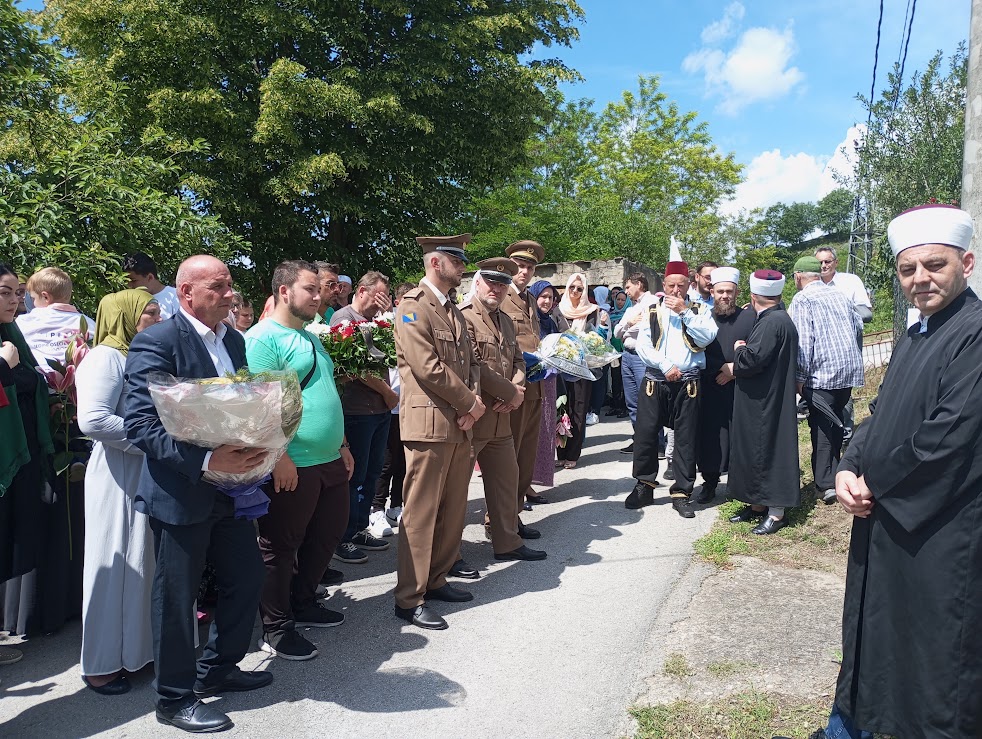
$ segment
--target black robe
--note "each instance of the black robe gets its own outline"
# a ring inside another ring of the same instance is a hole
[[[838,468],[863,476],[876,501],[869,518],[854,518],[843,615],[843,658],[835,701],[860,729],[912,739],[963,739],[982,736],[982,302],[968,289],[946,308],[930,318],[924,335],[915,324],[894,351],[871,417],[860,425]]]
[[[716,379],[723,364],[732,362],[734,358],[734,341],[747,339],[757,316],[753,309],[737,308],[733,314],[723,317],[712,313],[718,328],[717,337],[705,348],[706,368],[702,373],[699,431],[698,465],[703,475],[708,481],[707,473],[714,477],[729,470],[729,436],[733,409],[735,381],[722,385],[717,384]]]
[[[733,418],[731,425],[729,472],[727,492],[730,497],[749,504],[791,508],[800,504],[800,481],[795,393],[795,378],[798,338],[793,322],[783,307],[779,306],[762,311],[757,317],[745,346],[738,348],[734,355],[735,388]]]

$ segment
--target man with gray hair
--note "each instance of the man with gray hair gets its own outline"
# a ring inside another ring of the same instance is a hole
[[[850,300],[840,291],[830,287],[821,280],[819,259],[803,255],[794,265],[794,281],[798,291],[787,309],[798,332],[798,346],[796,372],[796,387],[809,409],[808,419],[812,444],[811,462],[814,482],[825,504],[835,503],[834,477],[841,453],[845,423],[845,410],[853,387],[863,387],[864,375],[861,349],[862,323]]]

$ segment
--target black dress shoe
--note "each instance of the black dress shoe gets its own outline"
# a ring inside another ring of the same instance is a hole
[[[663,476],[665,480],[674,480],[675,478],[673,468],[671,463],[669,462],[667,466],[666,470]]]
[[[633,510],[638,509],[653,504],[653,488],[646,484],[639,481],[625,500],[625,508]]]
[[[547,555],[545,551],[537,550],[532,549],[523,545],[518,548],[509,552],[494,555],[495,560],[510,560],[537,561],[546,559]]]
[[[479,579],[480,575],[478,570],[467,564],[464,560],[460,559],[455,562],[448,573],[448,576],[451,576],[466,579]]]
[[[321,579],[321,584],[328,586],[337,585],[342,583],[344,579],[344,573],[335,569],[328,568],[325,572]]]
[[[108,683],[98,686],[93,685],[89,680],[87,676],[82,675],[82,680],[87,687],[97,693],[103,695],[121,695],[127,693],[131,690],[131,685],[126,675],[121,673],[114,679]]]
[[[414,625],[424,629],[439,630],[448,629],[448,624],[441,616],[430,610],[425,604],[412,608],[402,608],[398,606],[395,607],[395,615],[400,618]]]
[[[215,685],[195,687],[194,693],[197,698],[204,698],[227,692],[245,692],[268,686],[273,680],[273,673],[264,671],[243,671],[237,668]]]
[[[627,446],[621,449],[619,453],[626,454],[633,454],[634,450],[634,443],[632,442]]]
[[[682,517],[688,519],[695,518],[695,514],[690,507],[690,502],[688,498],[673,498],[672,505],[676,512]]]
[[[527,512],[533,510],[533,507],[531,503],[526,501],[523,505],[523,510]]]
[[[526,501],[534,505],[540,505],[549,503],[548,499],[540,495],[526,495]]]
[[[541,538],[541,533],[539,530],[526,526],[519,520],[518,529],[518,533],[521,538],[529,540],[532,540]]]
[[[748,522],[765,516],[767,511],[755,511],[750,505],[746,505],[727,520],[732,523]]]
[[[710,503],[714,500],[716,495],[717,485],[715,484],[704,483],[699,493],[695,498],[695,502],[702,505]]]
[[[778,520],[769,516],[750,531],[757,535],[770,535],[775,533],[788,525],[787,515]]]
[[[426,591],[425,596],[426,600],[436,600],[455,603],[472,601],[474,597],[472,593],[455,588],[448,583],[443,586],[436,589]]]
[[[188,699],[180,707],[164,709],[158,706],[156,710],[156,719],[163,724],[168,724],[190,733],[209,733],[227,730],[232,727],[233,723],[229,717],[217,709],[198,700]]]

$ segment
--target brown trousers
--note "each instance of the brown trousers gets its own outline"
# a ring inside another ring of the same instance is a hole
[[[511,552],[523,545],[523,541],[518,533],[518,516],[523,507],[519,501],[523,499],[515,495],[519,472],[514,443],[510,436],[488,439],[474,439],[474,453],[482,471],[487,511],[487,522],[490,523],[493,549],[496,554]]]
[[[446,585],[446,575],[458,557],[465,517],[469,479],[473,469],[470,440],[461,443],[405,441],[406,463],[403,515],[399,530],[397,581],[395,592],[396,605],[403,608],[414,608],[424,602],[425,591]]]
[[[532,493],[531,485],[534,472],[542,414],[541,406],[542,400],[541,382],[526,383],[526,395],[522,405],[510,414],[512,437],[518,465],[517,503],[516,516],[523,510],[526,494]]]

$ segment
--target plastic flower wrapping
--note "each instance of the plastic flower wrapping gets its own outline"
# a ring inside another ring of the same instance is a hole
[[[334,374],[336,381],[357,377],[375,376],[384,379],[388,378],[388,369],[396,367],[396,356],[392,313],[383,313],[370,320],[354,322],[345,320],[331,327],[321,324],[308,324],[307,331],[317,336],[334,363]]]
[[[586,351],[578,336],[570,331],[560,333],[550,334],[542,338],[534,354],[525,353],[528,381],[535,382],[557,373],[571,380],[586,379],[591,381],[595,379],[586,361]]]
[[[214,484],[233,497],[242,492],[251,493],[266,479],[296,433],[301,420],[302,403],[299,379],[294,370],[261,372],[254,374],[243,368],[236,373],[216,378],[177,378],[165,373],[150,373],[148,387],[159,416],[167,432],[178,440],[211,449],[227,444],[270,451],[262,465],[246,473],[204,472],[204,479]]]
[[[576,334],[585,348],[587,366],[592,369],[601,368],[619,359],[621,355],[614,348],[610,342],[601,335],[595,332],[590,332],[583,334]]]

